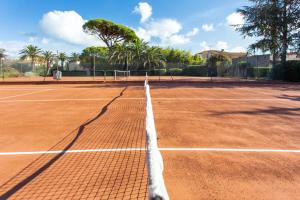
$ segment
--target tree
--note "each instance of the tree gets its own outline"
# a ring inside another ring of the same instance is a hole
[[[5,53],[5,49],[0,48],[0,59],[2,59],[6,57]]]
[[[208,71],[210,78],[211,76],[211,81],[215,70],[216,70],[218,66],[220,66],[224,67],[225,63],[226,63],[230,62],[230,58],[229,58],[221,52],[217,54],[215,54],[213,55],[208,58],[207,62],[209,69],[209,73]]]
[[[125,43],[119,44],[115,44],[112,49],[111,54],[109,59],[110,63],[115,64],[120,64],[124,66],[123,69],[128,71],[129,67],[129,66],[133,60],[133,54],[135,53],[132,48],[132,44],[124,42]]]
[[[80,60],[80,54],[75,52],[74,52],[70,54],[72,55],[69,57],[69,58],[71,62],[79,62]]]
[[[90,67],[92,68],[93,67],[94,57],[100,62],[107,64],[108,62],[108,48],[106,47],[102,47],[93,46],[85,48],[80,56],[80,60],[83,62],[89,62],[91,63]]]
[[[280,20],[278,24],[278,27],[280,35],[280,41],[282,42],[281,51],[281,61],[283,65],[286,63],[287,52],[289,48],[290,45],[299,51],[300,49],[300,45],[299,41],[300,37],[300,0],[282,0],[280,1],[279,2],[279,10]]]
[[[146,42],[142,40],[139,40],[132,43],[131,47],[131,51],[135,52],[132,55],[132,65],[137,69],[141,67],[143,67],[143,56],[148,48],[149,48],[149,44]]]
[[[63,71],[64,66],[64,62],[67,60],[67,56],[66,53],[62,52],[63,53],[59,53],[58,58],[61,62],[61,67]]]
[[[109,49],[111,49],[116,43],[125,42],[129,42],[139,40],[134,31],[127,27],[119,24],[117,24],[111,21],[103,19],[92,19],[94,20],[90,20],[83,25],[84,32],[94,35],[104,42]]]
[[[165,66],[165,58],[162,53],[161,55],[160,48],[156,47],[151,47],[147,48],[143,55],[143,63],[145,68],[149,67],[148,68],[150,71],[152,66],[155,71],[156,67],[160,67]]]
[[[44,82],[46,78],[49,73],[50,69],[50,65],[54,58],[55,58],[55,54],[54,56],[53,52],[49,51],[45,51],[42,53],[44,61],[46,62],[46,69],[45,71]]]
[[[36,46],[30,45],[27,46],[23,49],[21,50],[19,54],[21,55],[21,59],[24,60],[28,58],[32,59],[31,60],[32,71],[36,70],[35,69],[35,63],[39,56],[40,56],[41,50],[41,49]]]
[[[299,34],[300,8],[300,0],[249,0],[253,4],[250,6],[246,6],[237,10],[245,17],[245,24],[236,27],[236,29],[243,34],[241,35],[247,36],[261,38],[251,45],[250,44],[249,50],[261,49],[264,52],[270,51],[273,56],[273,67],[276,63],[276,60],[280,54],[281,58],[281,62],[284,64],[286,61],[287,52],[290,46],[297,46],[297,39]]]

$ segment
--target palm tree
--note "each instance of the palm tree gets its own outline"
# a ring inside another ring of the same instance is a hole
[[[3,63],[3,59],[7,56],[3,53],[5,53],[5,49],[0,48],[0,64],[2,77],[3,81],[4,79],[4,74]]]
[[[5,49],[0,48],[0,59],[2,59],[7,56],[5,54]]]
[[[115,64],[119,64],[124,65],[124,70],[127,70],[127,72],[130,64],[131,64],[133,56],[132,57],[133,53],[132,48],[132,44],[126,43],[125,42],[121,44],[117,44],[113,46],[111,55],[109,59],[110,63]]]
[[[46,63],[46,65],[47,69],[45,73],[44,80],[44,82],[50,70],[50,65],[53,60],[55,56],[52,51],[45,51],[42,53],[43,57],[43,58]]]
[[[71,62],[79,62],[80,60],[80,54],[78,53],[73,52],[72,54],[71,52],[71,56],[69,58]]]
[[[41,49],[36,46],[30,45],[27,46],[23,49],[21,50],[19,54],[21,55],[21,59],[24,60],[27,58],[30,58],[31,60],[32,71],[36,70],[35,69],[35,62],[36,60],[39,56],[41,52]]]
[[[61,67],[63,71],[64,66],[64,62],[67,60],[67,56],[66,53],[62,52],[63,53],[59,53],[58,58],[61,62]]]
[[[149,48],[148,43],[143,41],[144,40],[140,40],[133,43],[132,48],[133,53],[132,56],[132,60],[134,66],[135,64],[136,68],[139,68],[141,66],[143,66],[143,56],[148,48]]]
[[[148,70],[152,70],[151,69],[152,66],[155,71],[156,66],[157,67],[165,66],[165,59],[163,55],[160,51],[160,48],[156,47],[148,47],[144,53],[143,56],[143,64],[146,69],[148,66]]]

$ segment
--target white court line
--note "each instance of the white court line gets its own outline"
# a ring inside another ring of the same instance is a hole
[[[197,101],[287,101],[288,99],[244,99],[218,99],[198,98],[152,98],[152,100],[163,101],[161,100],[170,101],[182,100]],[[74,99],[40,99],[12,100],[6,100],[2,101],[0,97],[0,102],[6,103],[13,102],[53,102],[72,101],[96,101],[107,100],[111,100],[111,98],[94,98]],[[119,98],[119,100],[140,100],[145,98],[141,98],[137,97],[138,98]],[[47,90],[52,90],[50,89],[49,89]]]
[[[294,149],[253,149],[233,148],[159,148],[160,151],[186,151],[213,152],[234,152],[265,153],[300,153],[300,150]],[[116,152],[137,151],[146,151],[146,148],[117,148],[115,149],[97,149],[75,150],[68,150],[64,151],[64,150],[47,151],[43,151],[21,152],[0,152],[0,156],[4,156],[23,155],[28,155],[45,154],[49,154],[70,153],[80,153],[101,152]]]
[[[51,154],[68,153],[82,153],[99,152],[118,152],[135,151],[146,151],[146,149],[144,148],[121,148],[119,149],[95,149],[77,150],[69,150],[63,151],[65,150],[47,151],[42,151],[24,152],[0,152],[0,156],[18,155],[28,155],[45,154]]]
[[[18,100],[7,100],[1,101],[1,98],[0,100],[1,104],[3,102],[7,103],[12,102],[54,102],[71,101],[103,101],[110,100],[114,97],[110,98],[93,98],[77,99],[42,99],[38,100],[34,99]],[[117,100],[140,100],[145,98],[120,98]]]
[[[42,90],[41,90],[33,92],[22,94],[10,96],[0,98],[0,100],[2,100],[11,98],[25,96],[33,94],[40,93],[45,91],[49,91],[52,89],[44,89]]]
[[[59,87],[61,86],[55,87],[46,87],[40,86],[42,87],[24,88],[26,87],[22,88],[0,88],[0,91],[8,91],[13,90],[11,91],[20,90],[38,90],[43,89],[60,90],[69,90],[67,89],[73,90],[77,90],[94,89],[117,89],[120,87],[114,87],[113,85],[108,87],[104,86],[94,87],[89,87],[88,85],[85,87]],[[143,88],[143,86],[128,86],[131,88]]]
[[[247,99],[242,99],[226,98],[215,99],[213,98],[151,98],[154,100],[165,100],[169,101],[184,100],[191,100],[208,101],[285,101],[289,99],[270,98],[263,98]]]
[[[300,150],[286,149],[252,149],[234,148],[159,148],[160,151],[198,151],[217,152],[248,152],[265,153],[300,153]]]

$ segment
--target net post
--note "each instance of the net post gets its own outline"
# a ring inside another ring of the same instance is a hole
[[[114,70],[114,79],[116,82],[116,70]]]
[[[106,81],[106,71],[104,69],[104,81]]]

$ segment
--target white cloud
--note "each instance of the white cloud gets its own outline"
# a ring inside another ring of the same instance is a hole
[[[243,47],[238,46],[233,48],[229,51],[234,52],[247,52],[247,50]]]
[[[163,38],[161,42],[163,43],[161,45],[165,46],[174,45],[182,45],[187,43],[190,42],[190,39],[187,37],[183,35],[176,34],[169,37],[165,38]]]
[[[201,51],[214,50],[223,50],[231,52],[246,52],[246,49],[243,47],[239,46],[232,48],[230,46],[227,42],[222,41],[218,41],[215,45],[210,45],[205,41],[204,41],[200,43]]]
[[[200,46],[202,51],[206,51],[211,49],[206,41],[204,41],[200,43]]]
[[[46,38],[42,38],[41,43],[44,44],[48,44],[49,42],[50,41]]]
[[[197,35],[199,31],[199,29],[197,28],[193,28],[192,31],[188,32],[186,35],[187,37],[191,37]]]
[[[215,47],[216,50],[228,50],[229,46],[227,42],[222,41],[218,41]]]
[[[160,40],[160,44],[164,46],[173,45],[180,45],[188,43],[191,40],[188,38],[196,34],[197,34],[198,30],[194,29],[186,34],[187,35],[179,34],[182,28],[182,26],[177,20],[173,19],[166,18],[166,19],[153,20],[147,23],[144,23],[143,26],[136,29],[134,29],[137,35],[142,39],[148,42],[150,42],[152,38],[157,38]]]
[[[146,2],[141,2],[134,8],[134,12],[137,13],[138,13],[141,15],[141,19],[140,22],[143,23],[147,21],[152,15],[152,9],[151,5],[150,5]]]
[[[211,50],[223,50],[228,51],[229,47],[228,43],[223,41],[219,41],[214,45],[210,45],[205,41],[204,41],[200,43],[200,46],[202,51]]]
[[[134,29],[135,32],[137,36],[147,42],[150,42],[151,38],[151,36],[148,31],[143,28],[139,27],[138,29]]]
[[[215,31],[214,30],[214,25],[212,24],[203,24],[202,27],[203,30],[207,32]]]
[[[134,8],[134,12],[141,14],[141,25],[137,28],[133,28],[137,35],[137,36],[146,41],[149,42],[153,41],[153,39],[158,43],[163,46],[174,45],[182,45],[190,42],[190,38],[194,36],[199,32],[199,28],[194,28],[190,31],[185,34],[181,33],[182,27],[181,23],[175,19],[169,18],[157,19],[153,19],[149,20],[152,15],[152,8],[147,2],[141,2]]]
[[[237,25],[243,25],[245,22],[244,16],[242,14],[235,12],[233,13],[232,13],[228,16],[227,16],[226,20],[228,25],[232,26]]]
[[[150,35],[156,37],[164,38],[172,36],[174,34],[179,33],[182,28],[182,25],[176,20],[166,18],[168,19],[164,19],[153,21],[146,25],[146,28]]]
[[[101,42],[94,36],[84,33],[82,27],[85,21],[77,12],[73,11],[52,11],[43,15],[43,16],[40,22],[40,25],[43,31],[48,35],[54,38],[59,39],[72,44],[81,45],[103,45],[103,43]]]
[[[185,34],[181,34],[180,31],[182,30],[182,26],[177,20],[168,18],[164,19],[152,20],[149,22],[143,24],[143,26],[136,29],[134,29],[137,35],[142,39],[148,42],[150,42],[152,38],[158,38],[160,41],[160,45],[164,46],[175,45],[182,45],[190,42],[190,37],[194,36],[200,31],[196,28]]]
[[[0,44],[1,48],[5,49],[6,52],[4,53],[6,54],[10,57],[18,57],[20,50],[26,46],[27,44],[26,42],[20,41],[0,41]]]
[[[30,38],[29,36],[28,42],[30,42],[31,43],[36,41],[37,37],[35,36],[31,36]]]

